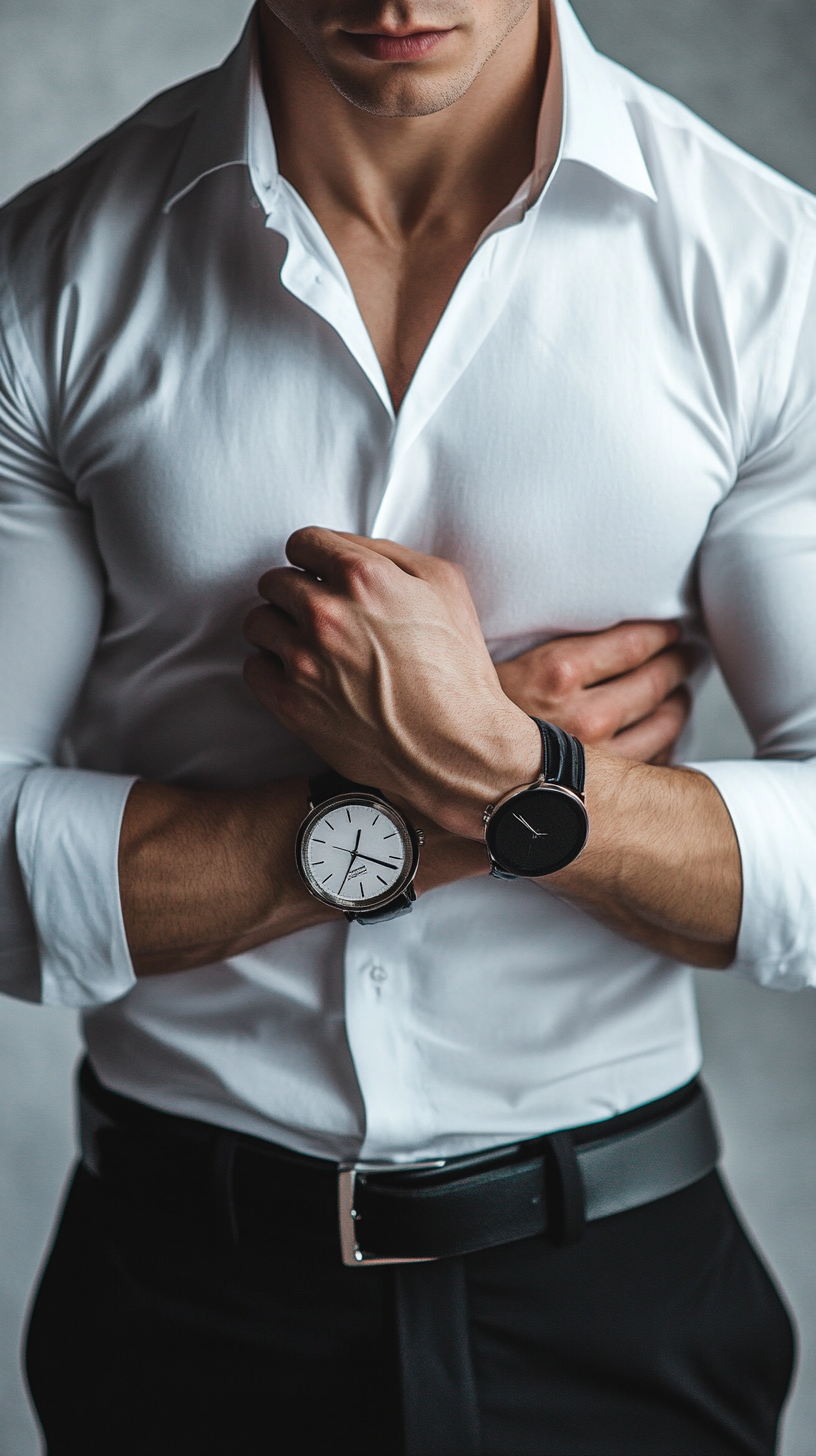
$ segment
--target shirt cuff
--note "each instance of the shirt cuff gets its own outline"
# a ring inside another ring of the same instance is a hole
[[[44,1004],[81,1008],[103,1005],[124,995],[136,982],[126,938],[119,894],[118,863],[119,834],[126,801],[135,778],[71,769],[44,767],[30,771],[20,793],[16,821],[17,854],[38,937],[41,965],[41,994]]]
[[[707,776],[716,786],[727,807],[736,833],[742,862],[743,886],[742,914],[734,969],[771,988],[794,990],[816,985],[816,759],[802,762],[749,760],[697,763],[684,765]]]

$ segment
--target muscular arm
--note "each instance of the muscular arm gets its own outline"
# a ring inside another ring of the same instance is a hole
[[[528,712],[564,725],[587,745],[587,801],[592,828],[589,844],[577,862],[540,883],[621,933],[681,960],[711,968],[726,968],[734,957],[741,907],[742,883],[740,858],[734,829],[722,799],[708,777],[670,765],[670,753],[655,751],[656,716],[645,716],[663,686],[667,691],[673,685],[665,670],[688,665],[680,656],[669,664],[664,653],[643,663],[642,627],[634,624],[615,643],[617,651],[628,652],[628,673],[611,681],[605,637],[586,638],[578,655],[575,642],[551,644],[546,673],[548,691],[535,693],[535,675],[525,657],[498,669],[503,689]],[[677,704],[676,695],[669,695],[657,711],[667,730]],[[610,715],[617,712],[628,726],[610,738]],[[577,674],[601,682],[602,686],[579,692]]]
[[[395,545],[309,528],[292,537],[287,550],[294,567],[269,572],[260,585],[269,605],[254,612],[247,625],[248,637],[266,652],[247,663],[247,679],[261,701],[289,728],[351,778],[373,777],[387,795],[403,800],[446,831],[481,845],[483,807],[538,775],[541,742],[534,724],[508,697],[488,656],[464,576],[455,566]],[[587,798],[591,823],[590,843],[579,861],[543,882],[547,888],[628,936],[662,952],[706,966],[723,967],[733,959],[740,918],[742,885],[739,849],[728,811],[711,781],[691,771],[620,760],[605,745],[588,753]]]
[[[138,782],[127,802],[120,842],[120,886],[125,925],[137,975],[147,975],[192,968],[239,952],[339,915],[306,893],[294,866],[293,844],[306,805],[307,781],[299,777],[240,792],[204,792]],[[497,668],[503,692],[523,710],[554,719],[589,742],[601,743],[608,754],[665,760],[686,718],[686,696],[681,684],[690,666],[686,652],[673,646],[677,633],[672,624],[636,623],[619,626],[607,632],[549,643]],[[448,833],[428,818],[421,819],[426,836],[417,884],[419,894],[455,880],[488,872],[483,844]]]
[[[589,844],[579,860],[541,883],[622,934],[680,960],[712,969],[726,968],[734,958],[740,920],[742,889],[741,863],[735,832],[725,804],[710,780],[694,771],[627,762],[590,749],[588,753],[587,802],[592,827]]]

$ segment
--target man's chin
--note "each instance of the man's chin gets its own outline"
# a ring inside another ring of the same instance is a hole
[[[385,118],[410,118],[430,115],[443,111],[456,103],[467,91],[478,73],[476,65],[467,71],[457,70],[434,76],[421,76],[411,66],[389,68],[390,74],[362,75],[349,67],[321,67],[336,91],[355,107],[369,114]]]

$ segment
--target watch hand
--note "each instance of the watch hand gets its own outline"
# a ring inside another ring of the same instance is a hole
[[[357,856],[357,848],[359,844],[362,830],[358,829],[354,850],[345,875],[337,893],[339,895],[341,894],[351,869]]]
[[[548,837],[548,832],[545,831],[541,832],[536,832],[522,816],[514,812],[514,816],[518,822],[522,823],[535,838],[542,837]]]
[[[393,862],[385,862],[371,856],[360,853],[356,856],[361,859],[369,861],[390,869],[394,869],[394,865]]]
[[[354,856],[356,852],[356,858],[360,858],[380,865],[391,869],[395,868],[393,862],[388,862],[382,861],[374,857],[350,850],[342,846],[332,845],[331,847]]]

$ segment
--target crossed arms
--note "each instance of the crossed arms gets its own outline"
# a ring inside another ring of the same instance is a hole
[[[388,543],[308,527],[289,538],[289,566],[267,572],[259,588],[267,603],[251,613],[244,630],[259,653],[246,662],[246,680],[264,707],[347,778],[371,783],[407,810],[427,835],[417,887],[420,894],[454,881],[488,873],[481,826],[484,806],[538,775],[541,741],[528,713],[554,720],[587,744],[587,802],[592,826],[590,843],[579,860],[545,882],[548,889],[630,938],[692,964],[722,968],[732,961],[739,923],[742,886],[738,844],[726,806],[709,778],[665,762],[687,712],[681,685],[691,664],[672,624],[631,623],[602,634],[548,644],[496,669],[489,658],[464,576],[453,564]],[[305,779],[295,777],[241,792],[201,792],[139,782],[130,793],[121,831],[119,869],[124,922],[137,974],[159,974],[209,963],[337,915],[308,895],[295,870],[293,846],[308,794]]]

